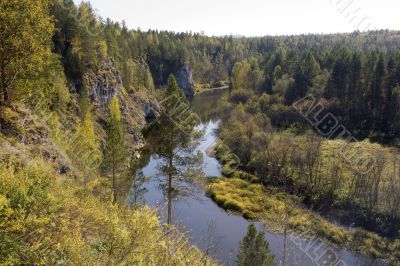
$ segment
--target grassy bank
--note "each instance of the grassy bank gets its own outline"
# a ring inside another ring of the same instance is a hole
[[[195,95],[197,95],[215,90],[215,89],[224,88],[229,88],[229,81],[220,81],[213,84],[195,84]]]
[[[217,179],[213,179],[208,188],[208,194],[218,205],[226,210],[242,215],[247,219],[260,221],[264,223],[273,231],[282,233],[285,226],[292,232],[298,232],[313,237],[317,237],[339,247],[345,247],[355,252],[377,258],[385,258],[394,265],[399,265],[400,261],[400,240],[391,241],[374,233],[365,230],[361,228],[353,228],[351,231],[343,227],[338,226],[316,213],[309,210],[302,204],[303,198],[298,196],[282,192],[279,188],[272,187],[268,187],[262,184],[262,179],[256,175],[235,168],[237,164],[234,155],[227,146],[220,141],[215,148],[215,157],[219,160],[222,165],[222,172],[230,178]],[[337,146],[333,141],[325,141],[323,148],[323,154]],[[343,175],[350,174],[346,171]],[[376,144],[373,148],[377,148]]]
[[[264,186],[233,177],[233,178],[216,179],[208,186],[208,192],[211,198],[220,206],[226,210],[243,215],[247,219],[261,221],[274,231],[279,232],[283,232],[285,224],[291,232],[307,232],[307,235],[318,237],[337,246],[344,247],[364,255],[370,255],[377,258],[384,258],[388,259],[394,263],[400,263],[399,241],[390,243],[389,241],[374,234],[361,229],[354,229],[350,232],[329,222],[320,216],[301,207],[298,198]],[[237,172],[233,176],[238,176],[241,174]]]

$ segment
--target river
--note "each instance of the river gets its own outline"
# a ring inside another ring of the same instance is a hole
[[[239,240],[246,234],[249,221],[240,216],[229,213],[220,208],[209,198],[205,195],[205,191],[199,185],[199,189],[188,197],[177,198],[173,202],[173,223],[181,230],[187,232],[193,244],[204,250],[210,249],[211,256],[225,265],[235,265]],[[332,247],[317,240],[312,240],[294,236],[287,236],[287,259],[288,265],[350,265],[385,265],[380,261],[361,256],[349,251]],[[222,177],[220,163],[214,158],[209,157],[205,150],[214,144],[217,138],[215,133],[218,128],[222,112],[215,111],[218,104],[218,99],[228,92],[223,90],[206,93],[195,97],[192,104],[194,112],[198,114],[202,121],[197,128],[205,132],[197,148],[203,155],[202,169],[206,176]],[[160,160],[153,154],[149,154],[146,162],[142,169],[144,175],[151,178],[144,185],[146,189],[144,196],[145,203],[160,210],[161,218],[165,222],[166,199],[159,185],[158,173]],[[284,236],[270,231],[260,223],[256,223],[257,229],[265,231],[265,237],[269,244],[271,252],[275,257],[277,265],[281,264],[283,256]],[[337,256],[336,263],[326,264],[326,260],[330,257]],[[211,242],[209,235],[213,235]]]

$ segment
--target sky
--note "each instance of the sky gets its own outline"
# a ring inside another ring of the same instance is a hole
[[[287,35],[309,33],[329,33],[361,31],[380,29],[400,30],[400,21],[399,17],[400,5],[400,0],[268,0],[84,0],[90,2],[98,15],[104,18],[109,18],[115,21],[125,20],[129,28],[146,30],[150,29],[165,30],[180,32],[203,32],[207,35],[221,36],[226,35],[260,36],[271,35]],[[78,3],[83,0],[73,0]]]

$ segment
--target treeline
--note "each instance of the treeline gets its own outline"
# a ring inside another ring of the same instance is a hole
[[[398,89],[400,78],[399,50],[391,51],[375,50],[367,52],[346,47],[342,47],[336,51],[314,52],[307,50],[297,53],[290,50],[282,49],[270,55],[268,60],[263,62],[254,58],[234,64],[232,75],[232,84],[238,97],[237,101],[243,101],[242,98],[254,93],[258,95],[264,93],[276,96],[275,100],[282,104],[281,109],[283,113],[297,100],[310,95],[323,102],[325,108],[336,116],[337,120],[341,123],[355,135],[361,138],[374,138],[382,141],[386,139],[393,140],[400,133],[398,120],[399,106]],[[302,121],[290,120],[281,122],[279,118],[276,124],[281,127],[282,123],[286,126]],[[289,112],[285,120],[292,118]],[[267,105],[260,108],[269,108]]]
[[[330,70],[339,57],[341,48],[348,47],[352,52],[357,51],[368,53],[378,50],[383,51],[391,51],[396,50],[399,43],[397,32],[383,31],[364,33],[321,35],[311,35],[246,38],[236,38],[232,36],[218,37],[210,37],[197,33],[178,33],[163,31],[150,31],[132,30],[128,29],[125,23],[114,22],[109,19],[104,20],[101,24],[96,18],[90,5],[83,2],[79,7],[75,6],[72,0],[54,1],[52,8],[52,14],[55,18],[57,31],[53,38],[55,51],[63,55],[65,63],[68,67],[67,76],[75,79],[85,67],[96,67],[97,51],[101,51],[115,60],[122,73],[132,69],[132,63],[139,64],[145,61],[150,67],[153,78],[157,84],[166,84],[167,76],[183,64],[188,64],[193,68],[196,81],[200,83],[211,83],[229,79],[235,63],[254,57],[258,62],[258,66],[265,81],[266,90],[272,90],[271,81],[275,68],[279,65],[284,73],[293,74],[297,71],[296,66],[307,60],[305,55],[308,51],[318,63],[322,69]]]

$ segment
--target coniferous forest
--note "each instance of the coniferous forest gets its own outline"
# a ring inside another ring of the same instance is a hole
[[[290,258],[295,252],[307,254],[307,249],[289,250],[298,234],[304,243],[311,239],[326,243],[329,254],[311,260],[316,265],[400,265],[400,31],[382,30],[336,34],[312,34],[262,37],[210,36],[201,33],[130,29],[126,23],[99,18],[90,3],[75,4],[72,0],[1,0],[0,5],[0,265],[232,265],[312,265],[307,260],[294,262]],[[174,206],[187,199],[194,200],[201,196],[223,215],[242,217],[244,225],[234,244],[218,240],[218,226],[209,222],[201,233],[202,243],[197,237],[195,228],[181,229]],[[208,135],[198,128],[214,125],[212,143],[204,152],[198,147]],[[165,202],[156,206],[148,202],[154,186]],[[362,261],[347,260],[331,250],[344,250]],[[226,260],[224,250],[229,244],[235,247],[234,255]],[[209,174],[207,164],[211,159],[217,170]],[[278,235],[282,241],[272,242],[271,232]]]

